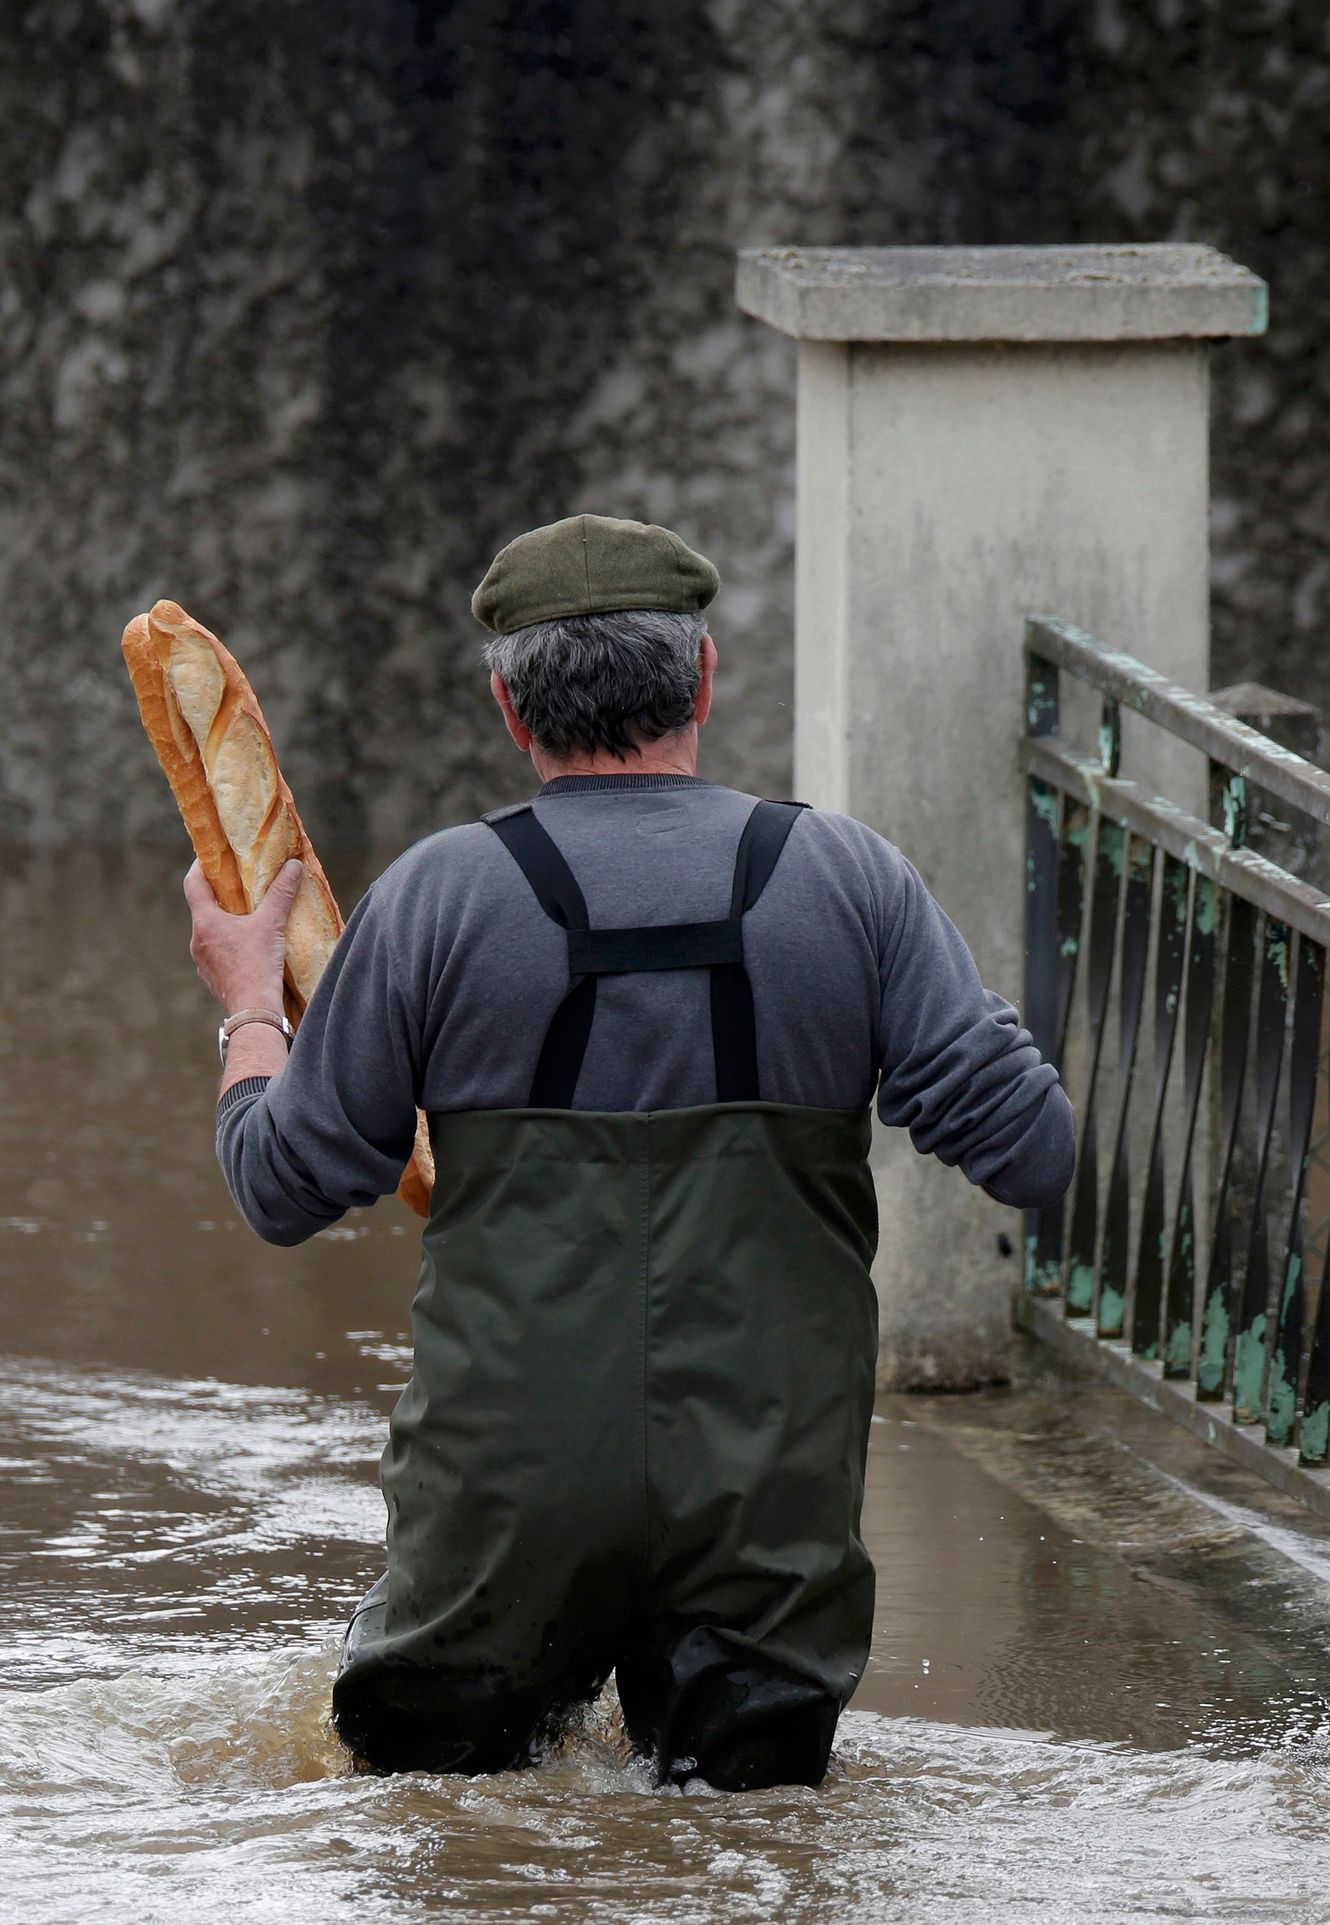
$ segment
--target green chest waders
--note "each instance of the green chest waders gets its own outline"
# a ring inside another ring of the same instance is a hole
[[[866,1115],[761,1101],[752,992],[743,963],[742,918],[764,888],[798,810],[765,802],[754,809],[740,843],[730,918],[709,924],[590,930],[581,891],[529,806],[487,817],[568,939],[571,986],[549,1029],[526,1110],[434,1114],[430,1121],[437,1173],[414,1307],[414,1374],[394,1413],[381,1476],[388,1507],[388,1570],[353,1618],[333,1699],[339,1732],[363,1759],[382,1768],[479,1772],[524,1763],[614,1668],[628,1731],[665,1781],[698,1774],[725,1789],[822,1780],[839,1712],[863,1672],[871,1631],[874,1573],[858,1532],[878,1335],[870,1268],[877,1228]],[[675,1111],[610,1113],[570,1108],[604,973],[708,967],[719,1102]]]

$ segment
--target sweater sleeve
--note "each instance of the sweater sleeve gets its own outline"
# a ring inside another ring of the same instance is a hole
[[[899,869],[882,968],[879,1113],[885,1124],[907,1127],[916,1148],[961,1171],[1002,1203],[1039,1208],[1057,1201],[1070,1183],[1075,1161],[1075,1119],[1053,1066],[1041,1057],[1013,1005],[983,986],[968,946],[909,863],[897,855]]]
[[[411,973],[397,966],[390,917],[383,912],[374,885],[352,915],[302,1019],[286,1067],[276,1077],[239,1082],[217,1106],[217,1153],[235,1205],[251,1228],[267,1242],[297,1244],[340,1218],[349,1207],[367,1205],[395,1188],[412,1149],[420,1068],[420,997],[413,995]]]

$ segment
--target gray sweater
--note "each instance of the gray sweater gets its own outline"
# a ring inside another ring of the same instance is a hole
[[[525,1107],[544,1032],[569,983],[565,933],[546,916],[513,858],[485,824],[446,829],[411,848],[374,883],[354,912],[304,1017],[284,1072],[235,1084],[218,1106],[217,1151],[237,1208],[260,1237],[291,1245],[395,1188],[412,1145],[416,1112]],[[914,1143],[1006,1202],[1029,1207],[1055,1201],[1069,1184],[1076,1146],[1072,1113],[1052,1067],[1042,1061],[1011,1004],[983,987],[966,944],[897,848],[847,816],[808,809],[798,817],[770,881],[743,928],[756,1011],[762,1100],[859,1111],[876,1099],[883,1123],[909,1128]],[[692,777],[566,777],[545,786],[534,808],[583,889],[592,927],[703,921],[727,916],[737,843],[754,798]],[[707,970],[603,977],[575,1107],[609,1111],[671,1109],[716,1101]]]

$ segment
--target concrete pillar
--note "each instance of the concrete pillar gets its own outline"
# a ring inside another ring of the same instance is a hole
[[[740,255],[740,307],[799,340],[795,794],[866,821],[901,846],[969,940],[988,985],[1017,1000],[1022,988],[1023,816],[1017,754],[1022,727],[1022,624],[1028,612],[1058,613],[1195,689],[1208,686],[1207,453],[1208,340],[1264,330],[1265,285],[1211,249],[1194,246],[1049,248],[765,249]],[[1002,1376],[1020,1239],[1017,1220],[892,1133],[879,1132],[876,1163],[882,1214],[883,1381],[957,1388]],[[1124,743],[1124,773],[1166,774],[1177,799],[1204,809],[1205,772],[1142,754],[1143,723]]]

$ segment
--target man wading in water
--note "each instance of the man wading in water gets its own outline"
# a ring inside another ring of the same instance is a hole
[[[218,1107],[218,1153],[238,1209],[264,1239],[291,1245],[395,1188],[411,1149],[417,1104],[428,1112],[437,1173],[414,1305],[414,1374],[393,1415],[383,1466],[389,1566],[353,1619],[333,1700],[339,1733],[362,1759],[381,1768],[489,1772],[526,1762],[614,1669],[628,1733],[666,1783],[698,1775],[721,1789],[817,1783],[869,1650],[874,1574],[858,1531],[878,1327],[869,1269],[878,1230],[867,1152],[871,1109],[1005,1204],[1048,1205],[1067,1187],[1075,1153],[1070,1106],[1009,1004],[982,987],[967,947],[897,849],[853,819],[718,787],[696,776],[697,733],[710,708],[716,651],[701,614],[719,586],[713,566],[665,529],[584,514],[523,535],[499,554],[474,597],[503,720],[542,784],[533,801],[424,839],[380,876],[352,916],[290,1050],[268,1022],[235,1031]],[[225,917],[196,874],[188,882],[199,971],[227,1010],[281,1007],[282,927],[298,869],[290,866],[252,917]]]

